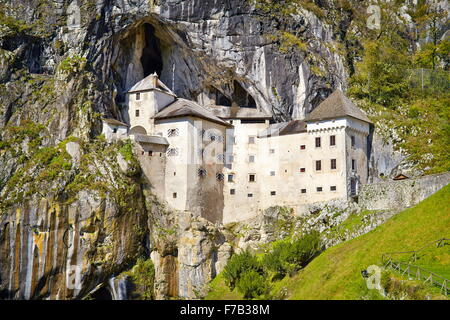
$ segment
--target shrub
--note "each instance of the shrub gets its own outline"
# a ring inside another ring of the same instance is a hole
[[[225,267],[223,272],[224,278],[228,286],[233,291],[242,274],[246,272],[252,271],[252,270],[260,274],[264,274],[263,268],[260,263],[255,256],[251,254],[248,250],[247,250],[239,254],[233,255]]]
[[[290,272],[299,270],[308,264],[321,250],[321,241],[319,232],[314,231],[292,242],[288,241],[277,242],[273,247],[271,252],[265,255],[263,259],[263,265],[269,270],[275,272],[277,276],[283,277]]]
[[[129,276],[136,287],[136,291],[140,293],[140,298],[143,300],[149,300],[154,299],[154,286],[155,272],[154,265],[151,259],[146,260],[139,258],[136,264],[131,271],[127,272],[128,277]]]
[[[269,290],[269,286],[266,277],[254,270],[244,271],[237,283],[237,288],[239,292],[243,295],[245,299],[251,299],[256,298],[259,296],[267,294]]]

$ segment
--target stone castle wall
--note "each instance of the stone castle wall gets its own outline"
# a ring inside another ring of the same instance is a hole
[[[418,203],[438,191],[446,185],[450,183],[450,172],[437,174],[411,179],[396,181],[393,180],[379,183],[364,185],[360,191],[359,196],[359,203],[361,207],[371,210],[400,209],[410,207]]]

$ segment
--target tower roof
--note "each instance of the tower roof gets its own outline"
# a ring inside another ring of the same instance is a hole
[[[134,85],[128,92],[129,93],[143,92],[144,91],[157,90],[162,91],[166,93],[171,95],[176,96],[158,77],[156,73],[155,73],[146,77]]]
[[[330,119],[348,116],[370,123],[372,123],[364,112],[357,107],[351,100],[346,97],[342,91],[338,89],[335,91],[317,107],[311,112],[306,116],[305,121],[314,121],[321,120]]]
[[[216,123],[225,126],[230,127],[230,124],[217,117],[210,111],[201,106],[194,102],[184,99],[179,98],[154,116],[154,119],[158,120],[190,116],[196,117]]]

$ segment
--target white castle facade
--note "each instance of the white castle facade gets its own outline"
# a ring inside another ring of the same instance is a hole
[[[368,138],[371,122],[340,90],[335,92],[315,109],[303,120],[295,120],[283,123],[271,123],[271,116],[255,108],[247,108],[215,106],[204,107],[194,102],[179,98],[159,80],[156,75],[150,75],[137,84],[127,92],[124,122],[104,118],[103,132],[108,140],[131,138],[135,143],[139,159],[152,190],[155,195],[175,210],[189,211],[196,215],[200,215],[211,221],[227,223],[245,220],[259,214],[263,210],[275,205],[291,207],[300,214],[305,205],[337,199],[347,199],[357,194],[359,187],[368,181]]]

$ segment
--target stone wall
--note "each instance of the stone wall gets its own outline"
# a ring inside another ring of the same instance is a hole
[[[392,180],[363,186],[359,195],[359,203],[361,207],[371,210],[401,209],[413,206],[436,192],[446,185],[450,183],[450,172],[426,176],[418,178],[396,181]]]

